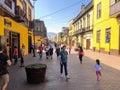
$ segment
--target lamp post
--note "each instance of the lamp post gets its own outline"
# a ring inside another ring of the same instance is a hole
[[[35,52],[35,2],[38,0],[33,0],[33,4],[34,12],[34,28],[33,33],[34,37],[33,35],[34,42],[34,46],[33,53],[33,57],[36,57]]]

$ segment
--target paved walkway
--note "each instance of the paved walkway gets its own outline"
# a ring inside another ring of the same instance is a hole
[[[120,70],[120,56],[111,55],[97,52],[95,52],[91,50],[84,50],[85,56],[86,56],[94,60],[99,59],[100,59],[101,63],[102,63],[109,66],[114,68]],[[72,50],[73,55],[74,54],[76,54],[78,53],[74,51],[74,47]]]
[[[119,90],[120,88],[120,84],[119,86],[120,81],[119,74],[120,76],[120,71],[111,67],[108,66],[104,64],[101,65],[105,68],[102,71],[102,76],[101,81],[98,82],[96,79],[96,76],[94,68],[95,61],[92,59],[85,56],[83,58],[83,64],[80,64],[78,57],[75,53],[72,52],[72,54],[69,54],[68,59],[68,71],[71,78],[69,81],[66,81],[65,78],[60,78],[59,69],[59,62],[57,62],[56,57],[56,56],[54,53],[53,60],[47,60],[45,59],[45,55],[43,56],[43,60],[39,60],[38,54],[37,57],[33,58],[32,55],[29,55],[25,57],[25,65],[27,65],[33,63],[42,63],[47,64],[46,78],[44,83],[38,84],[28,84],[26,80],[26,75],[25,70],[24,68],[20,68],[19,65],[12,66],[9,68],[10,76],[10,82],[8,86],[8,90]],[[86,56],[87,54],[85,50]],[[91,55],[95,56],[94,54]]]

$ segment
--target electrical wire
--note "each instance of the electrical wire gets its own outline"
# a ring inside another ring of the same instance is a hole
[[[43,18],[53,15],[62,11],[68,9],[81,3],[81,0],[71,5],[61,9],[54,12],[41,17],[40,18],[40,19]]]

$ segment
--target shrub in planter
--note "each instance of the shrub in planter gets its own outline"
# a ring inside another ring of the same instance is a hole
[[[43,82],[45,78],[46,70],[47,66],[44,64],[29,64],[31,65],[27,65],[25,68],[27,78],[27,82],[30,83],[38,83]]]

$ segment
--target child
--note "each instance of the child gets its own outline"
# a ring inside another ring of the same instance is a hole
[[[100,64],[100,60],[98,59],[96,59],[96,64],[94,65],[96,72],[97,77],[97,81],[101,80],[100,79],[101,74],[101,70],[102,66]]]

